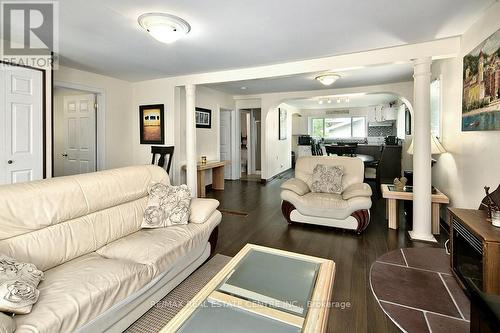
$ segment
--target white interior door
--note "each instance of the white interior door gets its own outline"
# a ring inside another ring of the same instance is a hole
[[[231,150],[231,111],[221,111],[220,114],[220,160],[232,161]],[[224,175],[225,179],[231,179],[231,167],[227,165],[224,169]]]
[[[80,95],[64,96],[64,136],[65,148],[61,158],[64,158],[64,175],[71,175],[92,172],[96,171],[96,124],[95,95],[90,94],[88,95]]]
[[[42,71],[15,66],[1,65],[0,70],[0,131],[0,184],[7,184],[38,180],[43,178],[43,122]]]

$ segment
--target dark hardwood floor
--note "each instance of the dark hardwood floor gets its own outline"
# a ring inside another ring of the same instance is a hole
[[[293,176],[292,171],[266,185],[254,182],[226,181],[224,191],[209,191],[207,195],[219,200],[223,209],[248,213],[246,217],[234,214],[224,214],[220,227],[218,244],[215,252],[233,257],[246,243],[251,243],[331,259],[336,263],[336,272],[332,300],[338,303],[339,307],[332,307],[329,319],[328,332],[398,332],[399,330],[382,311],[373,296],[370,288],[369,274],[372,263],[381,255],[397,248],[431,246],[442,246],[448,235],[442,233],[436,245],[420,242],[412,242],[407,235],[403,217],[398,230],[388,230],[385,218],[385,204],[383,200],[376,200],[371,210],[371,223],[362,235],[336,229],[311,225],[287,224],[281,213],[280,186],[283,181]]]

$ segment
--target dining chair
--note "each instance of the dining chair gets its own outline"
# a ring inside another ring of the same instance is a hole
[[[375,187],[375,191],[379,197],[381,193],[380,187],[381,185],[381,169],[383,165],[385,146],[381,146],[380,150],[381,152],[379,160],[377,160],[365,164],[365,175],[364,177],[366,182],[374,183]]]
[[[172,162],[174,150],[174,146],[151,146],[152,160],[151,164],[156,164],[161,167],[167,170],[167,174],[170,174],[170,170]],[[156,156],[159,155],[159,159],[156,163]],[[168,159],[168,161],[166,161],[166,156]],[[166,166],[165,168],[165,164],[167,164]]]

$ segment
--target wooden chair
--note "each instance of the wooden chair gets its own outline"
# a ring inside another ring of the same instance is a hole
[[[156,164],[161,167],[165,169],[170,176],[170,169],[171,167],[174,150],[174,146],[152,146],[151,149],[152,156],[152,160],[151,164]],[[155,163],[156,157],[156,155],[160,155],[157,163]],[[168,154],[168,160],[166,168],[165,166],[166,162],[166,158],[165,158]]]
[[[381,166],[383,162],[385,147],[381,145],[381,150],[380,159],[369,163],[365,164],[365,182],[369,183],[370,182],[374,183],[375,188],[375,192],[377,196],[381,196],[380,188],[381,184]]]
[[[340,156],[355,156],[357,151],[357,146],[345,145],[329,145],[324,147],[328,156],[332,154]]]

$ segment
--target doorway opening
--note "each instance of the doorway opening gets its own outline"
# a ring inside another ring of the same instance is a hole
[[[240,135],[241,139],[240,150],[241,179],[251,181],[261,181],[261,108],[254,108],[252,109],[240,109]]]
[[[65,176],[93,172],[97,171],[97,94],[91,91],[62,87],[55,87],[54,92],[53,133],[53,177]]]

